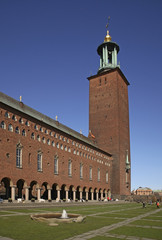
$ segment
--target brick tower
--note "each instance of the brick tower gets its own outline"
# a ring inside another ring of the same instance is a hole
[[[89,129],[94,136],[99,147],[113,155],[113,163],[111,175],[111,191],[114,196],[130,195],[130,186],[131,182],[130,173],[130,147],[129,124],[129,116],[128,93],[128,87],[129,83],[124,75],[120,69],[120,67],[117,62],[117,55],[119,51],[119,47],[116,43],[111,41],[111,38],[107,30],[107,34],[103,43],[98,47],[97,51],[100,57],[100,66],[97,74],[88,78],[89,82]]]

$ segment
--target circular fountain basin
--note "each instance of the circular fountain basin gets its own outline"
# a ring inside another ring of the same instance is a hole
[[[66,218],[61,218],[62,214],[63,213],[44,213],[40,214],[35,214],[31,215],[31,219],[36,220],[42,222],[44,222],[51,226],[56,226],[60,223],[68,223],[77,222],[77,223],[81,222],[86,218],[81,215],[77,214],[69,214],[68,212],[68,217]]]

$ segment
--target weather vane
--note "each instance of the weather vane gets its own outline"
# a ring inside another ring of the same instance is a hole
[[[110,19],[110,15],[108,18],[108,22],[107,22],[106,26],[107,30],[109,25]]]

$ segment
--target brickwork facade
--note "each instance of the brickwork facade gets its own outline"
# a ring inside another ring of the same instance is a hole
[[[5,188],[5,193],[1,194],[3,198],[7,198],[11,197],[13,199],[23,197],[27,200],[32,198],[59,199],[93,199],[106,198],[110,193],[111,188],[110,183],[112,164],[112,155],[99,149],[93,141],[86,137],[62,125],[58,122],[47,117],[26,106],[21,102],[16,101],[1,93],[0,110],[0,172],[1,190]]]
[[[89,77],[89,90],[89,128],[95,136],[98,146],[105,151],[112,153],[113,157],[113,164],[111,184],[112,188],[112,193],[122,195],[130,195],[130,170],[127,169],[126,162],[130,165],[130,150],[129,127],[129,117],[128,94],[128,86],[129,84],[125,77],[119,68],[114,68],[116,69],[109,70],[97,75]]]

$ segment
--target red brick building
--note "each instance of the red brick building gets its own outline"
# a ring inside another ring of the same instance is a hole
[[[27,106],[22,101],[18,101],[0,92],[0,197],[14,199],[23,197],[27,200],[34,198],[38,199],[42,198],[51,200],[62,199],[76,199],[96,200],[110,197],[111,193],[115,196],[130,195],[130,152],[129,129],[128,96],[128,88],[129,83],[121,71],[117,62],[117,54],[119,50],[119,46],[111,40],[108,33],[104,42],[98,48],[98,53],[100,56],[100,67],[97,75],[89,77],[90,88],[89,97],[89,136],[86,137],[79,133],[46,116]]]

